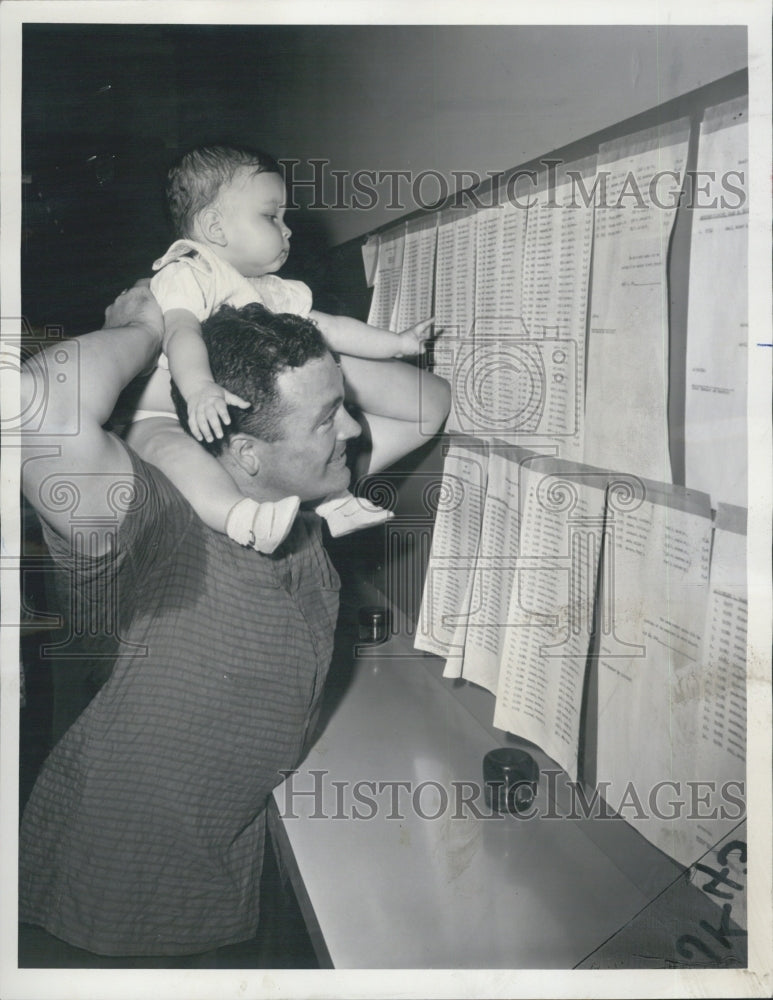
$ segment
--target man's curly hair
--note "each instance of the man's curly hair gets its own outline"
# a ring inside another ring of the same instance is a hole
[[[232,424],[223,426],[224,438],[200,442],[213,454],[220,455],[232,435],[242,432],[269,442],[281,439],[284,409],[277,386],[277,378],[284,371],[301,367],[312,360],[324,357],[330,351],[317,327],[311,320],[293,314],[273,313],[257,302],[240,308],[224,305],[201,325],[214,381],[229,391],[251,402],[251,408],[228,407]],[[188,430],[186,405],[176,385],[172,382],[172,395],[181,425]]]

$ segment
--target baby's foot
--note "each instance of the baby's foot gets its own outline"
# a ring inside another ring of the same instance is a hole
[[[333,537],[338,537],[383,523],[390,519],[394,516],[393,512],[378,506],[370,501],[365,499],[356,497],[347,491],[325,501],[316,507],[316,512],[327,521],[330,532]]]
[[[300,500],[298,496],[291,496],[275,502],[265,501],[259,503],[249,498],[245,498],[234,506],[229,513],[226,525],[226,532],[231,539],[242,545],[249,546],[262,553],[270,554],[283,542],[289,533],[299,508]]]

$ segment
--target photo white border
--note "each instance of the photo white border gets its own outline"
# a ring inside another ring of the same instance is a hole
[[[485,5],[485,21],[470,16],[468,3],[432,4],[422,0],[385,0],[380,4],[341,0],[322,5],[308,0],[232,3],[99,0],[44,2],[5,0],[0,8],[0,90],[3,140],[0,152],[0,269],[3,339],[14,337],[20,314],[21,158],[21,27],[24,22],[274,24],[490,24],[746,25],[749,30],[750,117],[750,227],[749,277],[750,301],[749,441],[751,478],[749,497],[749,672],[756,698],[748,699],[749,816],[749,870],[755,874],[748,888],[749,970],[629,970],[618,972],[531,970],[380,970],[376,972],[283,970],[175,971],[17,969],[16,878],[18,775],[18,630],[6,623],[19,621],[18,593],[4,587],[0,623],[0,759],[2,766],[0,837],[3,847],[0,859],[0,995],[6,1000],[62,998],[136,998],[319,997],[566,997],[771,996],[772,884],[771,873],[771,456],[773,449],[770,418],[772,349],[753,345],[773,343],[770,232],[771,94],[770,5],[768,0],[734,0],[730,2],[582,2],[493,0]],[[2,456],[3,555],[18,552],[18,449],[6,448]],[[18,388],[12,372],[0,367],[3,413],[18,413]]]

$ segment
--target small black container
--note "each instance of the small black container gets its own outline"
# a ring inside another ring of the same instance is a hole
[[[360,642],[375,644],[383,642],[387,639],[389,624],[389,611],[385,606],[374,606],[360,607],[359,614],[359,627],[358,634]]]
[[[523,750],[512,748],[499,748],[486,754],[483,761],[483,774],[485,798],[487,804],[492,811],[500,812],[521,813],[530,808],[536,795],[539,776],[539,767],[531,755]]]

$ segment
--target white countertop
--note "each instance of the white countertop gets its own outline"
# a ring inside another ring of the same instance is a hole
[[[482,760],[485,753],[500,744],[454,695],[451,682],[438,677],[399,635],[383,645],[361,652],[323,733],[295,776],[274,792],[281,821],[279,843],[319,956],[337,968],[572,968],[635,915],[655,894],[600,847],[614,835],[607,820],[546,819],[551,809],[545,777],[540,780],[536,819],[477,817],[470,806],[457,808],[459,781],[481,786],[478,811],[489,813],[482,798]],[[556,766],[531,748],[542,769]],[[448,795],[443,809],[443,792],[431,784],[414,791],[421,782],[437,782]],[[411,782],[411,789],[400,789],[391,782]],[[474,785],[467,785],[466,797],[474,795]],[[661,856],[652,848],[653,864]]]

